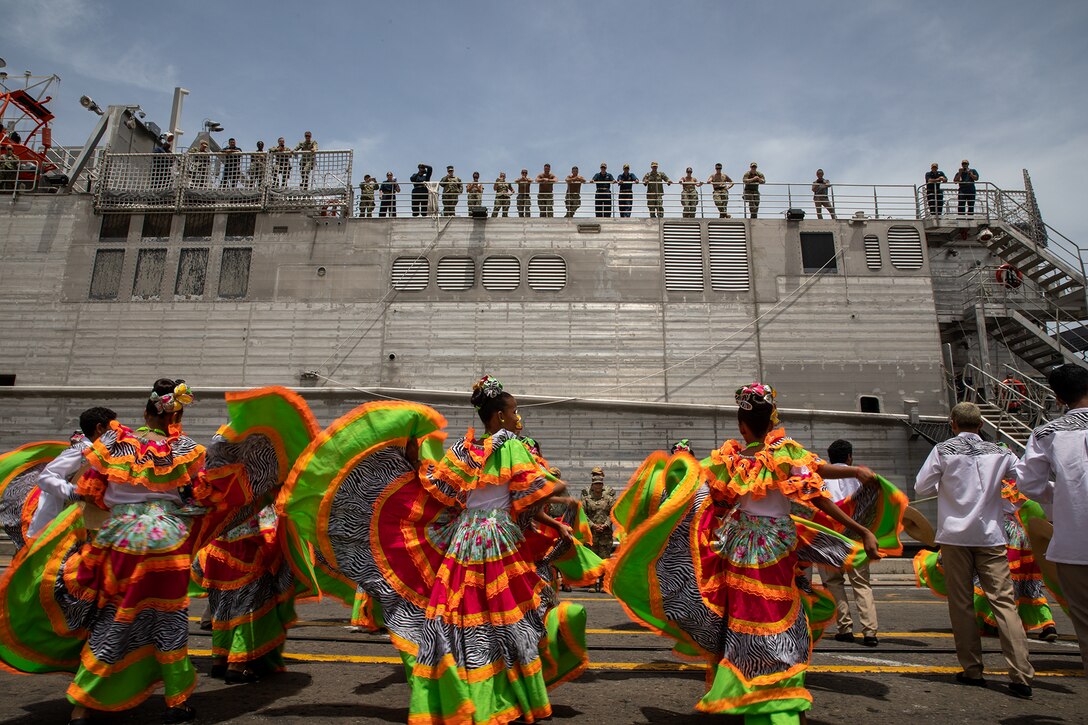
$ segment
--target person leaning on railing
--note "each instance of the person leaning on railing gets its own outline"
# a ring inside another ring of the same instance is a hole
[[[263,141],[257,141],[256,146],[256,151],[250,154],[248,169],[247,168],[248,186],[254,188],[259,188],[263,185],[267,164],[267,154],[265,151],[265,145]]]
[[[817,218],[823,219],[822,208],[826,207],[829,212],[831,219],[836,219],[836,214],[829,197],[829,190],[831,186],[831,182],[824,177],[824,172],[821,168],[816,170],[816,178],[812,184],[811,188],[814,196],[814,202]]]
[[[734,186],[734,182],[728,175],[723,172],[723,167],[722,163],[715,163],[715,173],[709,176],[706,183],[712,185],[712,196],[714,203],[718,210],[720,218],[731,218],[727,211],[729,196],[729,190]]]
[[[493,185],[495,196],[495,202],[492,214],[493,218],[499,216],[501,210],[501,216],[509,218],[510,200],[513,191],[513,187],[506,179],[505,172],[501,172]]]
[[[760,185],[766,183],[765,175],[758,171],[757,163],[753,161],[750,165],[749,171],[745,173],[742,178],[743,188],[743,199],[747,204],[750,217],[756,220],[760,203]]]
[[[630,218],[633,205],[633,185],[639,183],[638,177],[630,171],[630,164],[623,164],[623,172],[617,177],[616,182],[618,186],[618,211],[621,218]]]
[[[229,138],[227,147],[222,150],[223,158],[222,184],[223,188],[232,187],[237,187],[241,176],[241,150],[236,144],[236,138]]]
[[[386,174],[386,180],[379,186],[381,204],[380,205],[378,217],[390,217],[394,218],[397,216],[396,201],[396,194],[400,192],[400,187],[391,170]]]
[[[527,217],[531,216],[531,207],[530,192],[533,181],[528,175],[528,169],[521,169],[521,175],[515,182],[518,190],[516,202],[518,217]]]
[[[210,158],[209,145],[206,140],[202,140],[197,149],[190,149],[189,153],[190,155],[189,166],[191,174],[192,188],[202,189],[208,187],[210,164]]]
[[[930,171],[925,174],[927,204],[930,215],[938,216],[942,213],[944,198],[944,194],[940,184],[947,183],[948,179],[944,172],[939,170],[937,163],[932,163]]]
[[[580,175],[579,170],[577,166],[572,166],[571,173],[565,180],[566,186],[565,203],[566,211],[565,216],[568,218],[573,218],[580,207],[581,198],[580,195],[580,189],[582,184],[586,183],[586,179]]]
[[[284,137],[278,137],[277,146],[273,147],[270,152],[273,156],[274,162],[273,166],[274,170],[273,182],[276,187],[286,189],[291,171],[291,154],[290,149],[286,147]]]
[[[642,182],[646,187],[647,204],[651,218],[663,218],[663,202],[664,186],[673,184],[666,174],[658,171],[658,162],[652,161],[650,172],[644,175]]]
[[[12,148],[9,144],[3,144],[0,148],[0,191],[10,191],[15,189],[16,185],[19,166],[19,159],[14,154]]]
[[[539,217],[554,217],[554,203],[553,188],[554,184],[557,180],[557,176],[551,172],[551,168],[550,164],[545,164],[542,173],[537,176],[535,181],[538,185],[538,203]]]
[[[687,167],[685,175],[678,180],[682,187],[681,201],[682,203],[682,214],[683,218],[695,218],[695,213],[698,202],[698,193],[697,188],[703,183],[693,176],[693,171],[692,167]]]

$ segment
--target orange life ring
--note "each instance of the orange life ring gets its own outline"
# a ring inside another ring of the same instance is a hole
[[[1010,376],[1001,381],[1003,387],[1000,389],[998,398],[1002,405],[1011,411],[1019,410],[1021,403],[1021,399],[1010,394],[1006,388],[1010,388],[1020,395],[1026,398],[1028,393],[1027,386],[1020,380]]]
[[[1016,267],[1008,263],[1004,263],[998,267],[995,273],[996,281],[1000,284],[1010,289],[1017,289],[1023,284],[1023,273]]]

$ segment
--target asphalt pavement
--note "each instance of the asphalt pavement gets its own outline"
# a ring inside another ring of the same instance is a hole
[[[984,640],[988,689],[958,686],[952,677],[958,671],[945,602],[909,584],[888,561],[875,589],[881,628],[876,649],[825,638],[816,646],[806,683],[815,699],[808,721],[813,725],[847,723],[954,722],[1050,725],[1054,723],[1088,723],[1088,688],[1069,621],[1059,610],[1055,612],[1061,639],[1053,644],[1030,639],[1031,659],[1037,670],[1034,700],[1024,702],[1007,694],[1004,663],[996,639]],[[205,602],[196,600],[191,607],[190,651],[202,679],[191,701],[202,723],[404,723],[407,718],[408,688],[399,658],[385,636],[348,630],[348,611],[333,601],[299,605],[300,624],[291,631],[287,647],[288,671],[249,685],[227,685],[203,675],[210,669],[210,637],[197,626]],[[579,679],[552,690],[553,723],[670,723],[741,722],[740,718],[712,717],[694,713],[693,707],[703,693],[705,668],[671,658],[669,642],[630,622],[617,602],[608,595],[580,589],[564,596],[587,607],[591,668]],[[25,725],[66,722],[70,709],[63,695],[69,676],[55,675],[23,677],[0,673],[0,722]],[[120,723],[159,723],[164,702],[155,695],[139,707],[100,721]]]

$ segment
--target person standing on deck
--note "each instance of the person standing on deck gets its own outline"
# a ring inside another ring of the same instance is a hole
[[[554,184],[557,180],[557,176],[551,172],[551,168],[550,164],[545,164],[543,168],[543,172],[536,177],[536,182],[538,185],[538,204],[539,216],[543,218],[550,218],[554,216],[554,201],[553,188]]]
[[[413,217],[426,216],[428,203],[428,191],[426,183],[430,181],[433,172],[433,168],[427,164],[419,163],[417,172],[410,176],[410,180],[413,184],[411,195],[411,211]]]
[[[946,183],[948,180],[944,172],[939,170],[938,164],[935,162],[931,164],[931,170],[925,174],[927,204],[930,215],[938,216],[943,213],[944,194],[941,184]]]
[[[824,177],[824,171],[821,169],[817,169],[816,176],[811,188],[814,196],[814,202],[817,218],[823,219],[822,209],[826,207],[829,212],[831,219],[836,219],[836,214],[829,198],[829,190],[831,186],[831,182]]]
[[[572,166],[571,173],[565,180],[566,185],[565,202],[566,212],[564,217],[573,218],[580,207],[580,189],[582,184],[586,183],[586,179],[580,175],[579,170],[577,166]]]
[[[658,170],[658,164],[655,160],[651,165],[651,170],[643,177],[642,182],[646,187],[647,203],[651,218],[663,218],[663,202],[664,186],[673,184],[668,176]]]
[[[976,169],[971,168],[968,160],[964,159],[961,163],[961,167],[954,176],[954,181],[959,184],[958,191],[958,214],[962,216],[974,214],[976,195],[975,183],[979,178],[979,174]]]
[[[727,211],[729,196],[729,190],[734,186],[734,182],[728,175],[723,172],[723,164],[718,162],[715,166],[715,173],[708,177],[707,183],[712,185],[712,195],[714,203],[718,210],[720,218],[731,218]]]
[[[606,217],[611,217],[612,210],[611,191],[611,185],[615,181],[614,176],[607,172],[607,164],[602,162],[600,166],[600,171],[592,177],[592,181],[596,184],[595,201],[595,216],[599,218]]]
[[[501,172],[493,185],[495,196],[495,203],[492,215],[493,218],[498,217],[500,213],[504,217],[509,217],[510,200],[513,190],[512,185],[507,181],[505,172]]]
[[[760,203],[760,191],[759,186],[766,183],[766,179],[762,173],[758,171],[757,162],[751,162],[749,171],[745,173],[742,178],[743,188],[743,199],[748,204],[749,217],[756,220]]]
[[[318,148],[317,142],[312,139],[312,135],[310,131],[304,132],[304,140],[298,143],[295,148],[295,152],[301,152],[299,164],[299,171],[301,179],[301,189],[305,190],[309,189],[311,176],[315,165]]]
[[[633,203],[633,185],[639,183],[638,177],[630,171],[630,164],[623,164],[623,172],[617,177],[618,191],[618,209],[620,218],[631,218]]]
[[[439,183],[442,193],[442,201],[443,207],[442,216],[447,217],[454,217],[459,195],[464,191],[462,180],[454,174],[454,167],[451,165],[447,167],[447,175],[442,178]]]

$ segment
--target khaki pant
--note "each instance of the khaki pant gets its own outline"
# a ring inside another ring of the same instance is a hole
[[[973,575],[977,574],[982,589],[990,605],[997,622],[1002,652],[1008,664],[1010,681],[1028,685],[1035,672],[1028,659],[1027,640],[1018,612],[1005,546],[979,547],[965,547],[941,544],[940,551],[946,581],[948,608],[959,662],[967,678],[981,678],[984,672],[981,638],[975,618],[974,603]]]
[[[845,573],[837,569],[821,568],[821,577],[824,584],[836,599],[836,617],[838,633],[852,634],[853,623],[844,585],[844,581],[848,578],[852,589],[860,623],[864,636],[876,636],[878,629],[876,610],[870,582],[869,564],[865,564],[860,567]]]
[[[1068,604],[1069,612],[1079,644],[1082,660],[1086,675],[1088,675],[1088,565],[1057,563],[1056,567],[1060,584]]]
[[[729,197],[729,192],[725,190],[713,190],[713,200],[720,214],[720,218],[727,218],[730,216],[727,212]]]

